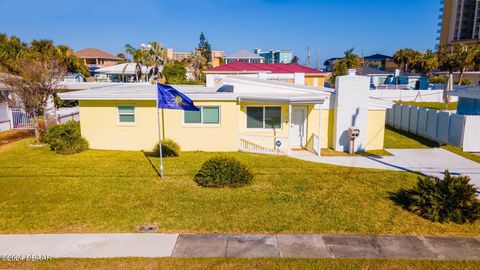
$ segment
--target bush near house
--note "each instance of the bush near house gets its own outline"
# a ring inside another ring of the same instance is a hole
[[[170,139],[165,139],[163,140],[162,141],[162,156],[165,157],[178,157],[180,154],[181,149],[178,143]],[[153,155],[158,157],[159,155],[159,144],[157,143],[154,148],[153,151]]]
[[[205,187],[214,187],[218,188],[225,187],[233,187],[233,188],[245,186],[251,183],[253,176],[249,169],[243,164],[233,158],[220,156],[221,157],[215,157],[208,160],[204,163],[198,173],[195,175],[194,180],[198,185]]]
[[[469,183],[470,179],[468,176],[451,176],[447,169],[443,181],[437,177],[433,177],[419,178],[416,186],[410,190],[404,191],[407,204],[405,208],[429,220],[437,222],[454,222],[459,224],[468,222],[472,223],[480,217],[480,202],[477,198],[476,190],[475,186]]]
[[[79,153],[88,149],[88,143],[81,135],[80,127],[80,123],[74,121],[70,121],[66,123],[61,125],[56,125],[49,128],[45,134],[44,138],[46,143],[49,144],[52,150],[57,153],[67,155],[72,154]]]

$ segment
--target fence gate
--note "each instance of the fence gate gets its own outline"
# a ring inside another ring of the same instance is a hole
[[[34,129],[34,121],[33,116],[27,113],[21,109],[16,108],[12,108],[11,110],[12,122],[12,128],[15,129]]]

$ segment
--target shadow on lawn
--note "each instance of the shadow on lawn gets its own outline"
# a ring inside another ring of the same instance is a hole
[[[150,152],[146,152],[142,150],[141,152],[143,153],[145,157],[148,161],[151,166],[159,177],[161,177],[161,175],[159,171],[156,167],[154,163],[152,162],[150,158],[153,157],[157,157],[159,156],[154,154],[156,153]]]
[[[440,144],[436,142],[420,136],[398,129],[388,126],[386,126],[386,129],[393,132],[397,133],[403,136],[416,141],[425,146],[432,148],[436,148],[441,146]]]
[[[399,190],[395,192],[389,192],[388,194],[388,198],[392,201],[398,206],[401,206],[403,209],[408,210],[408,207],[412,204],[412,200],[410,196],[411,192],[411,190],[402,188],[402,189]]]

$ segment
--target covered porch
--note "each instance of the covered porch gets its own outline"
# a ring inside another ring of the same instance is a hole
[[[239,150],[241,151],[265,154],[280,155],[291,155],[292,151],[296,151],[300,150],[312,152],[316,155],[321,155],[322,125],[322,106],[325,102],[325,99],[320,97],[308,97],[300,98],[296,97],[284,98],[260,97],[241,97],[239,100],[240,109],[239,130]]]

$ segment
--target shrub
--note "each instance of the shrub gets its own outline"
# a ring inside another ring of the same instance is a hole
[[[446,82],[446,77],[442,75],[440,75],[434,76],[436,75],[429,77],[429,82],[433,84],[445,84]]]
[[[170,139],[166,139],[162,140],[162,153],[163,157],[176,157],[180,155],[181,148],[180,147],[176,142]],[[158,157],[159,155],[159,144],[157,143],[154,148],[153,151],[153,155]]]
[[[233,158],[225,157],[215,157],[206,161],[196,175],[195,174],[194,181],[199,185],[205,187],[241,187],[249,184],[252,180],[253,176],[249,169],[243,164]]]
[[[78,122],[70,121],[64,124],[52,126],[47,131],[44,138],[46,143],[50,145],[51,149],[57,153],[66,155],[70,154],[79,153],[88,149],[88,143],[81,135],[80,129],[80,125]]]
[[[477,198],[476,189],[473,185],[469,183],[470,179],[468,176],[451,176],[449,172],[445,170],[445,176],[443,180],[436,177],[419,178],[416,186],[412,189],[406,192],[407,205],[407,209],[429,220],[437,222],[450,222],[460,223],[473,222],[480,217],[480,202]]]

